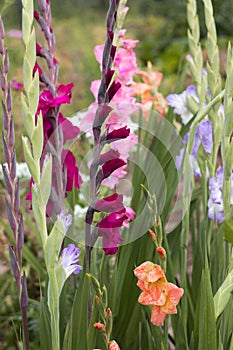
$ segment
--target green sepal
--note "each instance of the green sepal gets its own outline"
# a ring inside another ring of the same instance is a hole
[[[39,183],[40,179],[40,170],[39,161],[35,161],[33,158],[32,154],[31,147],[30,143],[27,137],[22,137],[23,148],[24,152],[25,159],[32,177],[36,183]]]
[[[23,6],[24,7],[23,12],[22,30],[24,44],[26,45],[28,42],[30,37],[31,31],[31,20],[28,14],[25,10],[25,7],[27,2],[28,1],[22,0]],[[31,2],[33,3],[32,0]]]
[[[37,70],[35,74],[35,75],[30,84],[28,92],[29,106],[30,113],[34,116],[36,113],[38,107],[39,95],[39,75]]]
[[[27,97],[22,92],[21,97],[22,111],[24,126],[26,130],[28,136],[31,138],[33,130],[35,126],[35,121],[34,117],[30,112],[29,107],[27,103]]]
[[[40,232],[42,241],[44,243],[47,238],[46,217],[46,207],[42,201],[40,192],[36,186],[34,185],[32,185],[32,203],[33,211],[36,222],[36,224]]]
[[[60,217],[58,215],[58,217],[52,229],[52,230],[46,240],[44,247],[44,252],[47,269],[55,268],[58,261],[59,256],[63,240],[65,235],[64,226],[64,225]]]
[[[40,113],[37,119],[37,124],[34,128],[31,139],[33,146],[33,154],[34,158],[36,161],[40,159],[42,154],[43,148],[44,139],[43,136],[43,121],[42,114]]]
[[[48,205],[47,204],[50,194],[51,190],[52,176],[52,157],[51,154],[48,155],[49,159],[44,162],[42,170],[41,178],[40,183],[41,196],[44,205]]]
[[[33,68],[28,60],[28,58],[29,57],[25,56],[23,64],[23,82],[24,88],[27,94],[28,94],[29,89],[31,84],[32,78],[31,79],[32,74],[32,70]]]
[[[33,27],[31,31],[29,39],[27,43],[26,52],[26,56],[29,57],[31,63],[37,62],[36,61],[36,43],[35,28]],[[31,74],[31,78],[32,80],[32,76]]]

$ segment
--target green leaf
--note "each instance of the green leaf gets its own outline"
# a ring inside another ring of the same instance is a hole
[[[15,2],[17,0],[5,0],[2,4],[0,8],[0,12],[2,17],[5,15],[10,8]]]
[[[224,220],[222,225],[223,231],[223,232],[225,239],[232,243],[233,243],[233,208],[232,206],[229,212],[226,216]]]
[[[209,270],[207,263],[202,273],[201,286],[200,293],[199,316],[198,330],[199,330],[198,350],[209,349],[213,350],[217,350],[217,345],[216,338],[217,340],[216,331],[216,326],[213,297],[211,286]]]
[[[87,349],[87,342],[88,320],[88,297],[89,293],[88,289],[89,285],[89,280],[83,271],[80,281],[78,289],[76,291],[74,299],[73,304],[70,320],[67,326],[64,339],[63,346],[63,350],[82,350]]]
[[[45,350],[52,349],[51,329],[50,324],[50,316],[47,304],[44,298],[42,297],[41,296],[40,305],[40,333],[39,331],[40,337],[40,348],[41,350]]]
[[[214,297],[214,301],[215,315],[216,318],[221,314],[228,302],[232,295],[233,289],[233,270],[231,270],[228,274],[226,278],[218,290]]]

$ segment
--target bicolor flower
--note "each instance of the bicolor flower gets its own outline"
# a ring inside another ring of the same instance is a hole
[[[176,306],[179,302],[184,292],[182,288],[178,288],[177,286],[173,284],[168,282],[164,272],[160,266],[149,261],[146,261],[134,270],[134,273],[138,280],[137,286],[142,290],[142,292],[139,297],[138,302],[144,305],[152,306],[151,322],[155,325],[158,326],[162,325],[165,319],[168,314],[176,314],[177,310]]]

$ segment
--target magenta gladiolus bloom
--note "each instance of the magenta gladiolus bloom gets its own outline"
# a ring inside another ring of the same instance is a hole
[[[78,264],[80,249],[78,248],[73,244],[69,244],[66,248],[64,248],[62,252],[62,256],[61,263],[63,267],[66,271],[66,274],[69,275],[72,273],[77,274],[83,269],[82,266],[78,265]]]
[[[113,130],[112,132],[108,133],[107,138],[107,140],[115,140],[122,139],[128,137],[130,133],[130,129],[125,126],[119,129]]]
[[[69,84],[65,85],[60,85],[57,90],[57,96],[53,97],[52,93],[48,90],[44,90],[41,94],[39,99],[39,103],[37,113],[38,115],[41,109],[43,116],[45,116],[48,112],[50,108],[53,108],[65,103],[70,105],[71,95],[71,90],[73,86],[73,82]]]
[[[123,222],[128,218],[125,214],[125,209],[122,210],[117,212],[114,212],[104,218],[99,222],[98,227],[98,231],[100,236],[102,236],[102,243],[103,251],[104,249],[106,255],[111,255],[115,254],[118,250],[118,244],[122,243],[122,239],[120,236],[120,228],[123,224]]]
[[[114,194],[108,197],[104,198],[101,199],[96,202],[95,210],[97,211],[110,212],[115,212],[124,209],[123,200],[123,195],[121,194],[114,193]]]
[[[109,176],[117,169],[123,166],[124,165],[126,165],[126,162],[119,158],[115,158],[117,159],[113,159],[107,162],[102,166],[103,174],[103,178],[107,178]]]
[[[115,254],[118,250],[118,246],[123,240],[120,235],[120,229],[121,227],[126,225],[134,216],[131,215],[132,213],[129,214],[129,208],[125,209],[126,208],[123,209],[112,213],[102,219],[97,226],[99,235],[100,236],[102,237],[102,246],[104,251],[106,255],[111,255]]]
[[[68,150],[63,150],[62,153],[62,159],[64,162],[64,166],[66,167],[67,171],[67,176],[66,191],[72,191],[73,188],[79,188],[82,182],[82,180],[79,174],[79,171],[77,166],[76,165],[76,161],[74,156],[72,152]]]

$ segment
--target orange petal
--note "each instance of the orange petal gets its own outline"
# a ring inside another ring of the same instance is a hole
[[[157,306],[153,306],[152,308],[151,319],[152,324],[157,325],[155,326],[159,326],[162,325],[167,315],[167,314],[162,311],[161,308]]]
[[[142,280],[147,279],[148,272],[153,269],[154,265],[152,262],[148,261],[145,262],[141,264],[141,265],[134,269],[134,273],[137,278]]]
[[[177,305],[179,303],[180,299],[182,296],[184,292],[184,290],[171,283],[169,283],[169,297],[171,301],[174,305]]]

